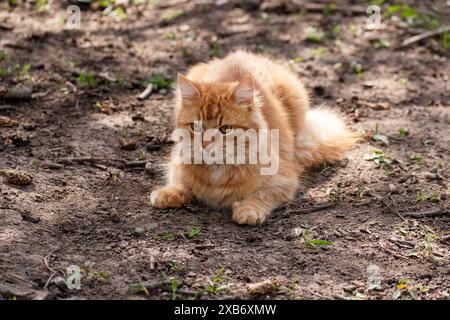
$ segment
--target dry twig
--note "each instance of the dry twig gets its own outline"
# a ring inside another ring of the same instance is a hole
[[[435,30],[427,31],[417,35],[408,38],[403,41],[400,46],[401,48],[404,47],[408,46],[412,44],[431,37],[450,31],[450,26],[443,26]]]
[[[449,213],[449,211],[443,208],[435,208],[435,209],[419,212],[411,212],[405,213],[402,215],[409,217],[417,218],[432,217],[444,215]]]

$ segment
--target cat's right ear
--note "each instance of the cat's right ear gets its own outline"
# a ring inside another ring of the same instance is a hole
[[[181,74],[177,74],[177,81],[178,87],[180,91],[182,100],[186,100],[189,101],[200,97],[200,92],[199,90],[194,83]]]

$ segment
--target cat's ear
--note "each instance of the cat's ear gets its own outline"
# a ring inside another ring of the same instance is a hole
[[[253,81],[251,77],[247,75],[248,76],[243,77],[237,86],[234,90],[234,97],[237,103],[239,104],[243,104],[249,106],[253,105],[254,93],[254,85]]]
[[[178,73],[177,77],[177,81],[178,87],[180,91],[182,100],[192,100],[200,97],[200,92],[194,83],[188,79],[184,76]]]

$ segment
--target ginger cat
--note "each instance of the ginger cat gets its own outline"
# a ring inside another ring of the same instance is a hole
[[[207,63],[201,63],[191,68],[186,77],[179,74],[175,110],[175,125],[177,129],[189,130],[191,138],[197,130],[201,131],[211,128],[219,129],[224,137],[229,130],[240,128],[246,130],[278,129],[279,141],[277,158],[279,162],[278,173],[270,175],[262,175],[260,170],[261,164],[201,164],[180,163],[179,153],[175,151],[169,164],[169,172],[167,185],[152,192],[150,198],[153,206],[159,208],[178,208],[187,203],[194,197],[210,206],[232,208],[232,219],[239,224],[257,225],[263,223],[274,208],[294,198],[298,186],[301,173],[309,166],[340,159],[344,156],[344,152],[352,147],[357,139],[356,135],[348,130],[338,116],[326,109],[309,109],[309,98],[304,86],[297,76],[287,68],[265,57],[242,51],[237,51],[221,59],[215,59]],[[203,140],[202,146],[205,151],[212,142]],[[196,121],[201,121],[201,126],[195,125]]]

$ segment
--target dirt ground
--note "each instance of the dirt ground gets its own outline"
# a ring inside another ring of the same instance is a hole
[[[0,299],[252,299],[449,299],[450,280],[450,215],[446,214],[450,207],[450,81],[449,50],[443,45],[444,37],[437,35],[401,48],[400,42],[425,30],[405,24],[402,18],[382,18],[382,29],[366,30],[366,1],[342,1],[319,10],[308,6],[306,10],[277,1],[224,1],[165,1],[123,5],[109,13],[95,5],[81,7],[81,30],[65,29],[67,1],[50,1],[48,6],[22,1],[16,6],[0,3],[0,71],[0,144],[0,169],[16,169],[33,175],[32,184],[21,186],[0,178]],[[180,210],[156,210],[149,205],[149,192],[164,181],[164,164],[169,157],[173,93],[168,89],[155,90],[147,100],[137,100],[151,74],[163,74],[170,80],[196,62],[223,55],[239,47],[266,54],[292,66],[311,92],[313,106],[327,105],[339,111],[351,128],[366,137],[349,155],[345,162],[321,167],[305,176],[296,200],[276,210],[260,228],[233,224],[230,212],[211,209],[196,202]],[[449,23],[450,9],[446,1],[432,1],[434,8],[425,7],[423,1],[406,1],[420,12],[440,12],[439,23]],[[71,277],[70,265],[81,269],[81,289],[69,289],[64,281]],[[410,214],[432,210],[437,215],[414,217]],[[358,7],[364,11],[344,9]]]

